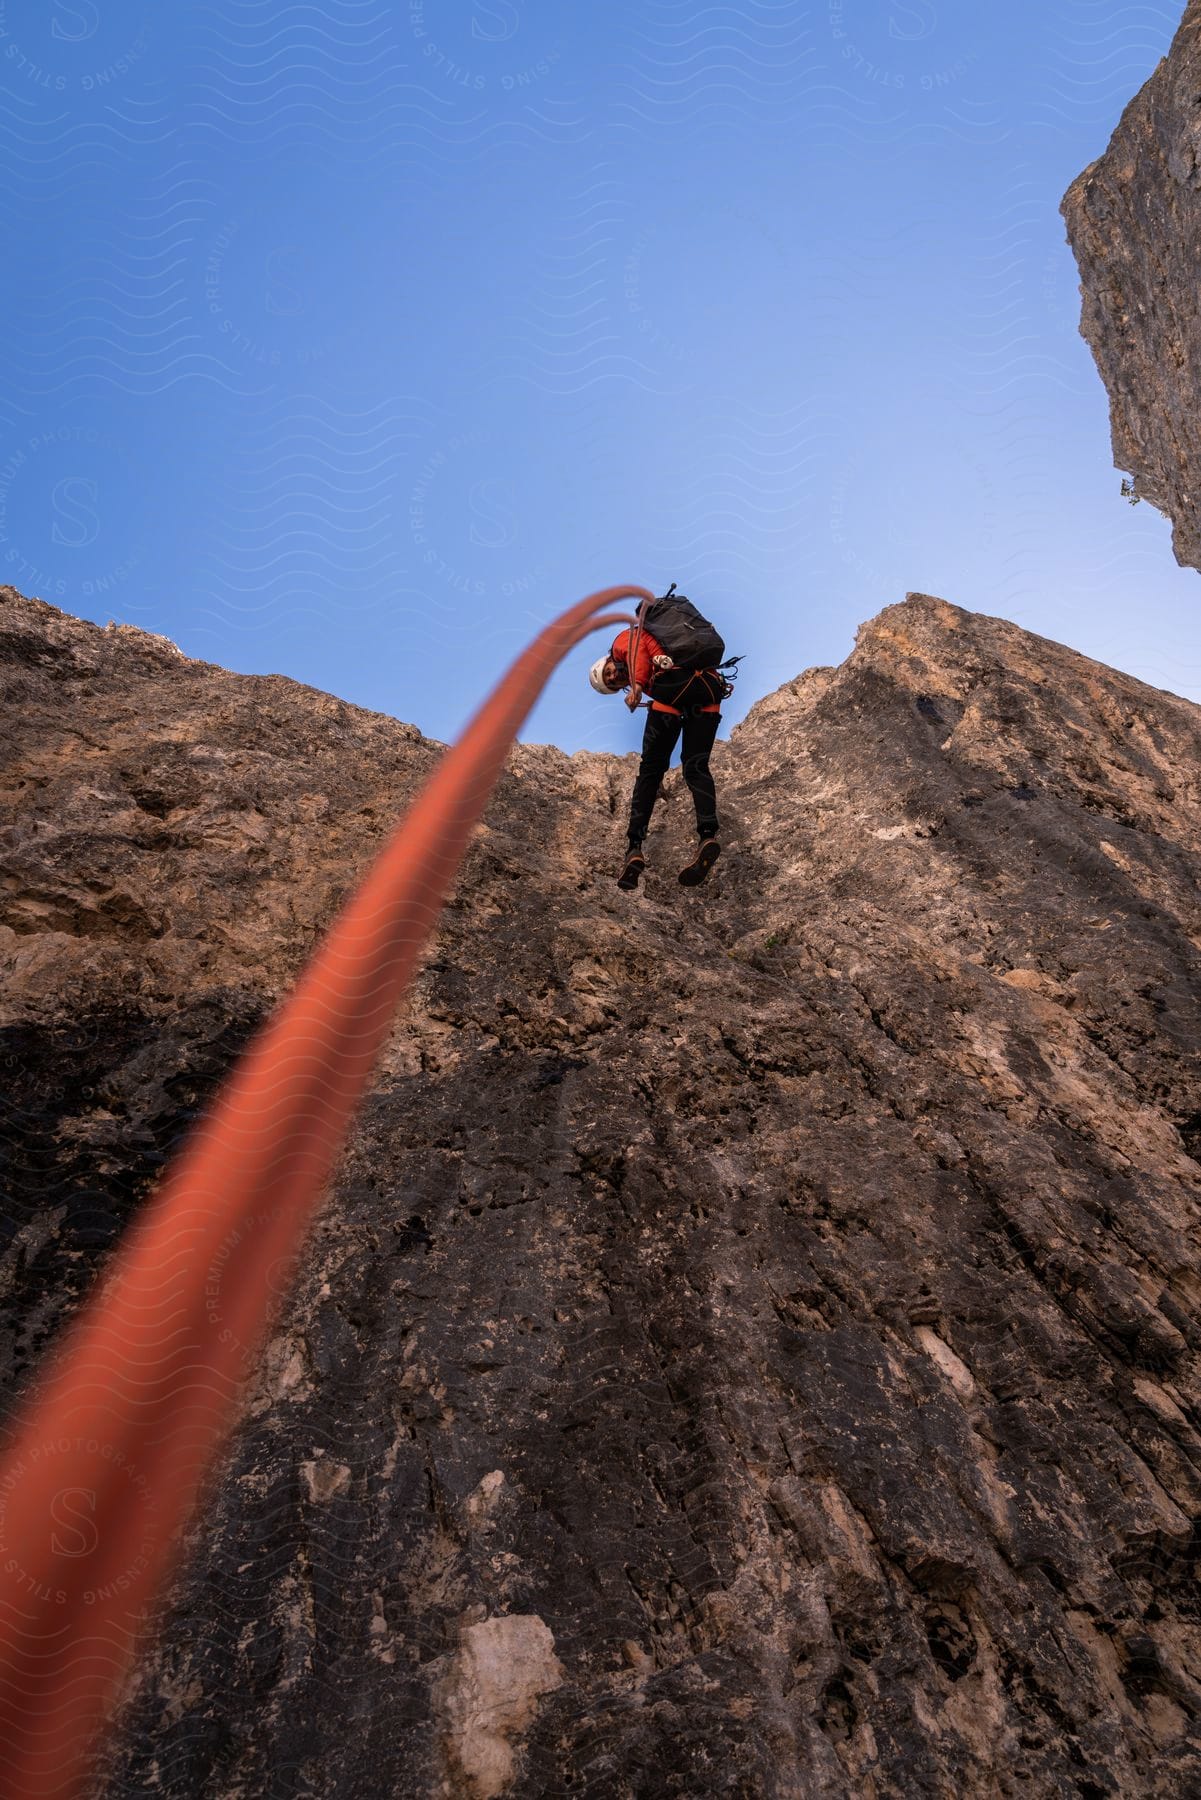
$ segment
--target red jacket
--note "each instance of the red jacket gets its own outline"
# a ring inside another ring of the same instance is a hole
[[[629,671],[631,684],[639,687],[651,697],[652,709],[680,716],[680,707],[653,698],[653,683],[656,672],[653,666],[653,657],[663,653],[662,646],[645,628],[640,635],[634,668]],[[626,628],[612,643],[610,654],[615,661],[628,666],[630,628]],[[720,713],[720,704],[714,703],[699,708],[704,712]],[[686,688],[676,698],[682,698]]]

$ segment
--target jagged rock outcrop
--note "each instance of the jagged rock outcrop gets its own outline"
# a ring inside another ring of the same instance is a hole
[[[1148,500],[1172,520],[1175,556],[1180,563],[1201,569],[1201,420],[1197,405],[1197,371],[1201,366],[1201,298],[1197,271],[1201,226],[1201,0],[1190,0],[1169,54],[1125,111],[1105,153],[1075,180],[1061,206],[1082,277],[1082,332],[1092,349],[1109,395],[1114,462],[1134,477],[1133,496]]]
[[[104,1781],[108,1800],[134,1796],[731,1795],[1182,1796],[1201,1791],[1200,1164],[1201,710],[1003,622],[914,595],[867,624],[844,666],[810,671],[757,704],[716,757],[728,852],[705,887],[688,894],[673,879],[690,846],[690,805],[674,773],[652,837],[646,891],[627,897],[613,883],[634,759],[525,746],[515,751],[362,1114],[156,1647],[141,1669]],[[4,999],[5,1369],[26,1373],[245,1036],[284,986],[438,751],[413,729],[280,679],[230,676],[138,631],[102,631],[5,590],[0,606],[5,746],[0,942]]]

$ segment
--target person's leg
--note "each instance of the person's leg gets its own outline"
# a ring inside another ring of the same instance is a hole
[[[709,764],[721,714],[704,712],[686,718],[683,725],[682,767],[685,779],[693,797],[698,835],[702,838],[717,837],[719,828],[715,786]]]
[[[651,710],[647,714],[643,740],[641,761],[632,796],[628,832],[629,848],[641,847],[647,831],[654,803],[680,733],[681,721],[678,716]]]

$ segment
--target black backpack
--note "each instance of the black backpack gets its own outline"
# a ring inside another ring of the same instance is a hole
[[[641,623],[671,657],[677,668],[685,670],[717,667],[725,658],[725,643],[720,635],[686,597],[676,594],[674,582],[667,594],[641,606],[638,615]]]

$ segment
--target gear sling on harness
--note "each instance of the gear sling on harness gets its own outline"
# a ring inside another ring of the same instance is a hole
[[[656,674],[652,691],[653,699],[685,717],[692,717],[721,703],[732,690],[732,686],[723,675],[711,669],[687,671],[669,668]]]

